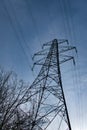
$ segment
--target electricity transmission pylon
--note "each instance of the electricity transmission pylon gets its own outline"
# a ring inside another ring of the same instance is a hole
[[[50,126],[53,122],[56,122],[58,126],[58,129],[63,130],[62,123],[64,127],[66,124],[66,128],[64,129],[72,130],[71,127],[68,111],[65,98],[62,82],[61,75],[60,65],[63,63],[72,59],[75,64],[74,57],[66,54],[68,53],[65,52],[75,49],[76,51],[76,48],[71,46],[68,44],[68,40],[60,40],[54,39],[54,40],[45,44],[43,44],[42,50],[34,54],[34,58],[38,56],[41,59],[38,59],[35,63],[34,61],[34,66],[36,65],[40,65],[42,66],[38,75],[34,81],[31,86],[33,88],[33,92],[35,92],[35,93],[32,99],[33,104],[36,104],[32,106],[35,108],[32,108],[33,110],[34,115],[32,121],[32,125],[31,130],[48,130]],[[43,58],[40,57],[43,56]],[[38,125],[38,129],[37,127]]]

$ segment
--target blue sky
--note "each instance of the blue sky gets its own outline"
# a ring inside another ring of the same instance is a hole
[[[16,72],[20,78],[22,78],[25,80],[30,82],[34,80],[33,73],[32,75],[31,67],[33,63],[31,58],[34,53],[40,49],[42,44],[46,42],[50,41],[55,38],[64,39],[68,39],[70,43],[70,45],[73,45],[77,47],[78,51],[78,58],[76,55],[76,60],[77,64],[76,67],[72,67],[71,63],[70,71],[65,75],[66,84],[65,82],[66,87],[67,86],[71,85],[70,89],[69,87],[65,90],[66,94],[66,96],[69,106],[69,110],[71,114],[72,126],[74,130],[86,130],[87,118],[86,110],[87,106],[86,99],[87,87],[86,89],[87,83],[87,66],[86,68],[87,62],[87,57],[86,59],[87,53],[87,20],[87,1],[85,0],[12,0],[0,0],[0,65],[6,69],[7,70],[12,70]],[[72,79],[69,83],[69,75],[73,77],[73,82]],[[70,98],[70,101],[67,99]],[[72,102],[72,105],[69,104]],[[76,76],[77,78],[74,77]],[[71,98],[74,97],[73,99]],[[75,115],[77,114],[78,116]]]

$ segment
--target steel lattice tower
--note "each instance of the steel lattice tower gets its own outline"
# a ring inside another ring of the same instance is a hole
[[[33,89],[33,93],[35,93],[32,99],[31,100],[32,104],[34,104],[32,108],[33,110],[34,115],[31,124],[32,122],[32,126],[30,130],[47,130],[53,121],[56,119],[57,125],[58,123],[58,129],[56,130],[60,129],[61,130],[61,126],[63,121],[66,125],[66,128],[64,129],[72,130],[71,127],[68,111],[64,94],[62,82],[61,76],[60,65],[63,63],[72,59],[73,59],[74,62],[74,57],[72,56],[67,55],[66,52],[73,49],[77,49],[76,48],[71,46],[68,44],[68,40],[60,40],[54,39],[54,40],[45,44],[43,44],[43,49],[35,54],[33,58],[37,56],[38,56],[41,58],[34,62],[34,65],[40,65],[42,66],[40,71],[38,75],[34,81],[31,86]],[[41,57],[42,55],[43,57],[42,59]]]

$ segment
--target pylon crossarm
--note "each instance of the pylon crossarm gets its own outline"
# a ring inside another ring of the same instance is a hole
[[[57,40],[58,42],[58,44],[62,44],[66,43],[69,44],[68,40],[66,39],[54,39],[54,40],[47,42],[43,44],[42,49],[45,47],[50,46],[51,46],[54,41]]]
[[[64,56],[66,57],[63,56],[59,62],[60,64],[64,64],[63,63],[68,61],[73,60],[74,65],[75,65],[75,61],[73,56]]]
[[[69,45],[69,43],[67,39],[59,39],[57,40],[59,45],[61,44],[65,44],[65,43]]]
[[[70,46],[60,46],[59,51],[60,54],[71,50],[75,50],[77,53],[76,47]]]
[[[36,56],[47,55],[48,51],[48,48],[44,49],[34,54],[32,58],[34,61],[34,59]]]
[[[45,47],[50,47],[52,45],[52,41],[51,41],[47,43],[45,43],[43,44],[42,49]]]

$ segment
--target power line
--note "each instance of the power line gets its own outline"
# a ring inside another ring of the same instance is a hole
[[[78,120],[80,123],[79,128],[80,126],[80,130],[82,129],[83,125],[83,116],[80,116],[81,112],[83,113],[84,112],[82,108],[81,99],[81,93],[80,95],[81,91],[82,83],[81,84],[81,80],[82,82],[80,72],[80,67],[78,63],[79,58],[77,54],[77,63],[75,67],[75,78],[76,76],[75,80],[76,78],[77,91],[77,101],[79,105],[78,112]]]
[[[13,29],[16,37],[21,48],[25,56],[26,60],[28,63],[29,68],[31,69],[31,67],[27,56],[24,48],[18,35],[18,33],[13,23],[12,19],[10,15],[7,7],[4,1],[2,0],[4,2],[2,2],[4,10],[6,11],[8,18]],[[21,29],[20,32],[22,36],[23,34],[22,33]],[[23,42],[24,41],[25,43],[24,37],[23,35]],[[16,16],[14,14],[15,18],[16,20]],[[20,24],[18,23],[17,23],[18,25]]]
[[[15,11],[12,3],[10,0],[8,1],[11,9],[13,13],[16,23],[17,23],[17,27],[19,28],[19,31],[23,40],[23,41],[29,50],[30,55],[31,55],[29,46],[28,46],[24,36],[23,31],[21,27],[21,25],[18,19],[16,13],[15,15]]]
[[[60,6],[60,10],[61,16],[60,16],[62,19],[62,21],[65,33],[65,37],[67,38],[68,33],[66,20],[66,15],[64,13],[64,7],[62,1],[63,0],[56,0],[56,2],[57,10]],[[58,11],[59,11],[59,10],[58,9]]]
[[[69,23],[69,32],[70,32],[70,36],[73,42],[74,41],[74,38],[76,40],[75,28],[74,28],[73,18],[72,17],[73,15],[72,16],[71,3],[70,3],[70,0],[66,1],[64,0],[64,2],[66,7],[66,12],[65,13],[66,13],[68,20],[67,22]],[[80,84],[81,84],[79,81],[82,81],[80,80],[80,75],[79,75],[79,72],[76,71],[79,71],[78,64],[77,67],[75,67],[75,72],[76,74],[75,74],[75,84],[74,85],[76,84],[77,90],[78,90],[78,104],[79,104],[78,110],[79,112],[78,112],[78,118],[80,120],[80,115],[79,114],[80,114],[81,110],[83,110],[81,109],[81,102],[80,102],[80,98],[81,96],[80,97],[81,85]],[[80,129],[81,129],[81,124],[80,124]],[[78,79],[77,79],[77,76],[78,76]],[[68,14],[67,13],[68,13]],[[79,80],[79,81],[78,81]]]
[[[37,25],[36,18],[35,20],[34,14],[31,9],[31,5],[29,0],[27,0],[25,1],[27,8],[27,9],[31,17],[33,24],[35,32],[36,30],[38,40],[41,46],[41,40],[39,36],[39,31]],[[29,16],[29,15],[28,14],[28,16]]]
[[[67,38],[69,35],[71,38],[71,31],[70,24],[69,20],[68,13],[65,0],[58,0],[60,1],[56,0],[57,5],[60,4],[60,8],[62,13],[61,18],[62,16],[64,24],[65,27],[64,27]]]

